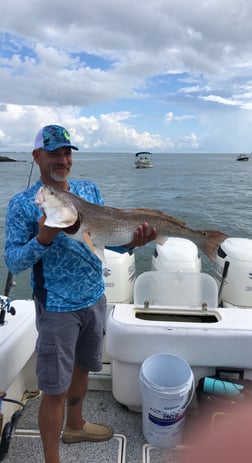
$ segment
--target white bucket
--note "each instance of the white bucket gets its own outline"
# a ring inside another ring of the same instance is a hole
[[[143,363],[140,370],[140,388],[142,396],[142,418],[143,434],[146,440],[152,445],[158,447],[169,448],[174,447],[182,441],[186,409],[192,399],[194,392],[194,378],[193,373],[188,363],[184,359],[172,354],[159,353],[148,357]]]

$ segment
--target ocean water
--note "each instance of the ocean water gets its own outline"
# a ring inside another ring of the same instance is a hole
[[[236,162],[236,154],[153,154],[154,169],[136,169],[134,165],[134,154],[116,153],[74,153],[73,158],[72,178],[94,180],[99,187],[108,206],[124,208],[144,207],[159,209],[185,222],[190,227],[196,229],[215,229],[223,231],[230,236],[252,238],[251,226],[252,222],[252,159],[247,162]],[[39,171],[37,166],[32,164],[31,153],[7,153],[19,162],[0,163],[0,294],[4,294],[5,285],[8,272],[4,260],[4,228],[6,208],[9,200],[15,193],[26,188],[29,183],[34,183],[39,177]],[[16,286],[11,290],[11,298],[27,298],[31,297],[29,278],[30,271],[25,271],[15,277]],[[151,269],[151,257],[155,247],[153,242],[144,247],[135,249],[137,273]],[[212,273],[213,265],[200,251],[203,271]]]

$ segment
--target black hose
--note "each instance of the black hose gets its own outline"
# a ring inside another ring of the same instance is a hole
[[[11,417],[11,421],[6,423],[3,429],[1,437],[0,448],[0,462],[4,460],[5,457],[8,452],[12,436],[13,436],[16,426],[17,422],[21,416],[22,412],[24,408],[24,403],[13,399],[10,399],[5,397],[1,400],[15,404],[20,406],[21,408],[15,411]]]
[[[14,279],[13,275],[9,270],[7,277],[6,282],[4,295],[7,297],[9,297],[9,296],[11,289],[14,285]]]
[[[225,279],[227,275],[228,270],[230,263],[229,261],[225,261],[224,267],[223,269],[221,282],[218,294],[218,304],[220,304],[220,298],[222,291]]]

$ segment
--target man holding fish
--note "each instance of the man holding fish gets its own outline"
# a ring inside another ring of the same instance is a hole
[[[15,274],[32,267],[31,281],[36,309],[36,322],[38,331],[37,350],[37,368],[38,386],[43,392],[39,414],[39,425],[44,451],[45,463],[60,463],[59,445],[64,419],[64,405],[67,401],[67,414],[65,427],[62,434],[62,440],[67,443],[109,440],[113,435],[112,429],[107,425],[90,423],[82,417],[82,406],[88,384],[88,372],[102,370],[102,346],[105,327],[106,303],[102,273],[102,250],[100,257],[95,253],[89,238],[90,234],[88,230],[82,230],[82,242],[72,238],[79,227],[79,215],[62,226],[62,221],[57,221],[58,208],[54,217],[55,223],[46,224],[46,203],[43,208],[44,196],[43,188],[51,188],[56,191],[70,192],[88,202],[103,207],[103,199],[96,185],[89,181],[74,181],[69,179],[72,163],[72,150],[79,150],[70,142],[70,136],[66,129],[57,125],[49,125],[41,129],[36,136],[33,157],[40,170],[41,178],[31,187],[13,197],[9,203],[6,220],[6,263],[10,271]],[[145,220],[134,226],[134,234],[130,233],[129,243],[121,243],[113,249],[119,252],[126,252],[131,248],[144,245],[157,237],[156,226],[149,226]],[[60,213],[66,207],[60,203]],[[62,228],[68,233],[62,232]]]

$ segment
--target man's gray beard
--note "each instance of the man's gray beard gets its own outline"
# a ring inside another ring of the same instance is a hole
[[[50,173],[52,180],[53,180],[59,183],[63,183],[67,180],[68,176],[60,176],[53,172],[51,172],[51,175]]]

